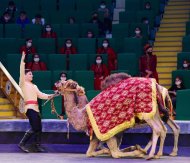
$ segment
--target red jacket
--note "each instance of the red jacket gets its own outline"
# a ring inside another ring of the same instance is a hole
[[[157,57],[156,55],[152,55],[148,56],[147,55],[143,55],[142,57],[141,55],[140,62],[140,68],[141,76],[146,77],[147,73],[146,74],[146,70],[152,71],[152,74],[149,76],[155,78],[157,81],[158,83],[158,74],[156,70],[157,62]]]
[[[101,81],[105,79],[105,77],[109,75],[107,66],[105,64],[101,64],[99,67],[97,64],[93,64],[91,67],[91,69],[94,73],[94,89],[96,90],[100,90],[101,88]]]
[[[26,68],[29,69],[31,69],[33,71],[46,71],[47,69],[46,64],[43,62],[36,62],[38,63],[32,62],[30,62],[26,64]]]
[[[57,38],[57,34],[54,32],[49,32],[51,33],[45,32],[42,34],[42,38]]]
[[[77,52],[76,48],[74,47],[66,48],[68,47],[62,47],[60,50],[60,54],[76,54]]]
[[[110,71],[113,70],[117,69],[116,68],[116,64],[115,66],[116,60],[116,54],[113,48],[109,47],[108,48],[100,47],[99,49],[98,47],[97,54],[107,54],[108,56],[108,67]]]
[[[36,52],[36,48],[32,46],[33,47],[27,48],[26,45],[25,45],[21,47],[20,50],[21,55],[24,50],[25,54],[35,54]]]

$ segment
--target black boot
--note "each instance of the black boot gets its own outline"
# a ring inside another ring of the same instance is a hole
[[[35,138],[35,145],[34,145],[36,153],[37,152],[45,152],[45,150],[41,145],[41,132],[37,132]]]
[[[23,151],[27,153],[29,153],[29,151],[27,147],[25,146],[27,141],[29,140],[33,133],[30,129],[29,131],[27,131],[22,139],[18,145],[19,148]]]

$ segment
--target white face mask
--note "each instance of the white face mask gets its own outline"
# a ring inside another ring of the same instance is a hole
[[[66,77],[61,77],[61,81],[66,81]]]
[[[98,64],[101,64],[102,62],[102,60],[96,60],[97,65]]]
[[[104,5],[100,5],[100,8],[104,9],[106,6]]]
[[[181,81],[176,81],[175,83],[176,85],[180,85],[181,83]]]
[[[187,68],[188,66],[188,64],[183,64],[183,67]]]
[[[66,47],[68,47],[68,48],[72,46],[72,44],[68,43],[67,42]]]
[[[7,22],[10,18],[11,17],[6,17],[6,16],[4,18]]]
[[[47,32],[50,32],[51,30],[50,26],[49,28],[48,26],[46,29]]]
[[[134,32],[137,34],[140,34],[142,32],[138,30]]]
[[[34,62],[39,62],[39,58],[34,58]]]
[[[108,47],[108,43],[103,43],[103,45],[102,43],[103,47],[106,47],[104,48]]]
[[[31,42],[27,42],[27,47],[31,47],[32,45],[32,43]]]

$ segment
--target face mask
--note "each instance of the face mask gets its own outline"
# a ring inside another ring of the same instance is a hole
[[[135,31],[136,34],[140,34],[141,32],[142,31],[137,31],[139,30]]]
[[[106,6],[104,5],[100,5],[100,8],[104,9]]]
[[[29,41],[27,44],[27,47],[31,47],[32,45],[31,41],[30,43]]]
[[[66,81],[66,77],[61,77],[61,81]]]
[[[67,42],[66,47],[68,47],[68,48],[72,46],[72,44],[68,43]]]
[[[101,64],[102,62],[102,60],[96,60],[97,65],[98,64]]]
[[[180,85],[182,83],[180,81],[176,81],[175,83],[176,85]]]
[[[34,58],[34,62],[39,62],[39,58]]]
[[[4,18],[7,22],[9,19],[9,17],[4,17]]]
[[[108,47],[108,43],[103,43],[103,45],[102,43],[103,47],[106,47],[104,48]]]
[[[188,64],[183,64],[183,67],[186,67],[184,68],[188,67]]]
[[[144,24],[148,24],[149,22],[150,21],[146,20],[145,19]]]
[[[47,32],[50,32],[51,30],[50,26],[49,28],[48,26],[46,29]]]
[[[88,34],[88,36],[90,39],[93,35],[92,34]]]
[[[150,55],[152,55],[152,52],[146,52]]]

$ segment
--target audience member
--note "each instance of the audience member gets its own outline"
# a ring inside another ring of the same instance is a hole
[[[103,60],[101,55],[97,55],[95,59],[95,63],[91,65],[91,69],[94,73],[94,89],[97,90],[101,90],[101,81],[105,79],[106,76],[108,76],[108,70],[107,66],[103,63]]]
[[[36,53],[36,54],[33,55],[33,59],[32,62],[30,62],[26,64],[26,68],[31,70],[32,71],[46,71],[47,69],[47,67],[45,63],[40,60],[40,55]]]
[[[88,30],[86,33],[86,37],[89,38],[95,38],[94,32],[92,30]]]
[[[176,98],[177,92],[178,90],[182,90],[186,88],[185,87],[183,83],[183,81],[181,77],[177,76],[175,79],[175,83],[169,88],[169,94],[171,98],[174,110],[174,117],[176,114],[175,110],[176,112]]]
[[[74,45],[73,44],[71,39],[66,39],[64,44],[62,48],[61,46],[60,53],[63,54],[76,54],[77,52],[77,51]]]
[[[189,70],[190,69],[188,60],[184,60],[183,62],[182,69],[185,70]]]
[[[108,56],[108,67],[109,71],[115,70],[116,68],[117,62],[117,58],[116,60],[117,56],[116,53],[112,47],[110,46],[109,41],[108,39],[104,39],[102,42],[102,46],[98,48],[97,53],[98,54],[107,54]]]
[[[57,88],[61,85],[60,84],[64,83],[67,79],[67,73],[65,72],[61,72],[59,76],[59,80],[54,83],[53,90],[55,90],[56,92]],[[62,110],[60,116],[61,119],[64,119],[65,112],[64,101],[64,96],[62,96]]]
[[[42,34],[42,38],[57,38],[57,36],[56,32],[54,32],[50,24],[46,24],[44,30],[44,32]]]
[[[135,35],[133,38],[142,38],[143,36],[142,37],[142,32],[140,27],[136,27],[134,31]]]
[[[74,17],[69,17],[68,20],[68,24],[75,24],[76,22],[76,21]]]
[[[9,24],[14,23],[14,22],[9,13],[10,12],[4,12],[2,17],[1,15],[0,22],[2,24]]]
[[[155,78],[158,83],[158,74],[156,70],[157,64],[157,56],[152,54],[153,49],[151,45],[147,44],[144,47],[144,53],[145,53],[142,57],[141,55],[140,62],[140,72],[142,77],[151,78]]]
[[[42,27],[45,23],[45,19],[40,15],[42,14],[37,14],[36,13],[35,18],[32,19],[32,24],[42,25]]]
[[[26,12],[25,11],[21,11],[19,16],[16,21],[16,23],[21,25],[22,28],[24,28],[26,24],[30,24],[30,21],[28,17],[27,16]]]
[[[12,20],[16,19],[15,18],[15,14],[17,11],[18,10],[14,1],[9,1],[8,6],[8,7],[4,10],[10,14]]]
[[[144,10],[151,10],[151,3],[150,2],[146,2],[144,5]]]

